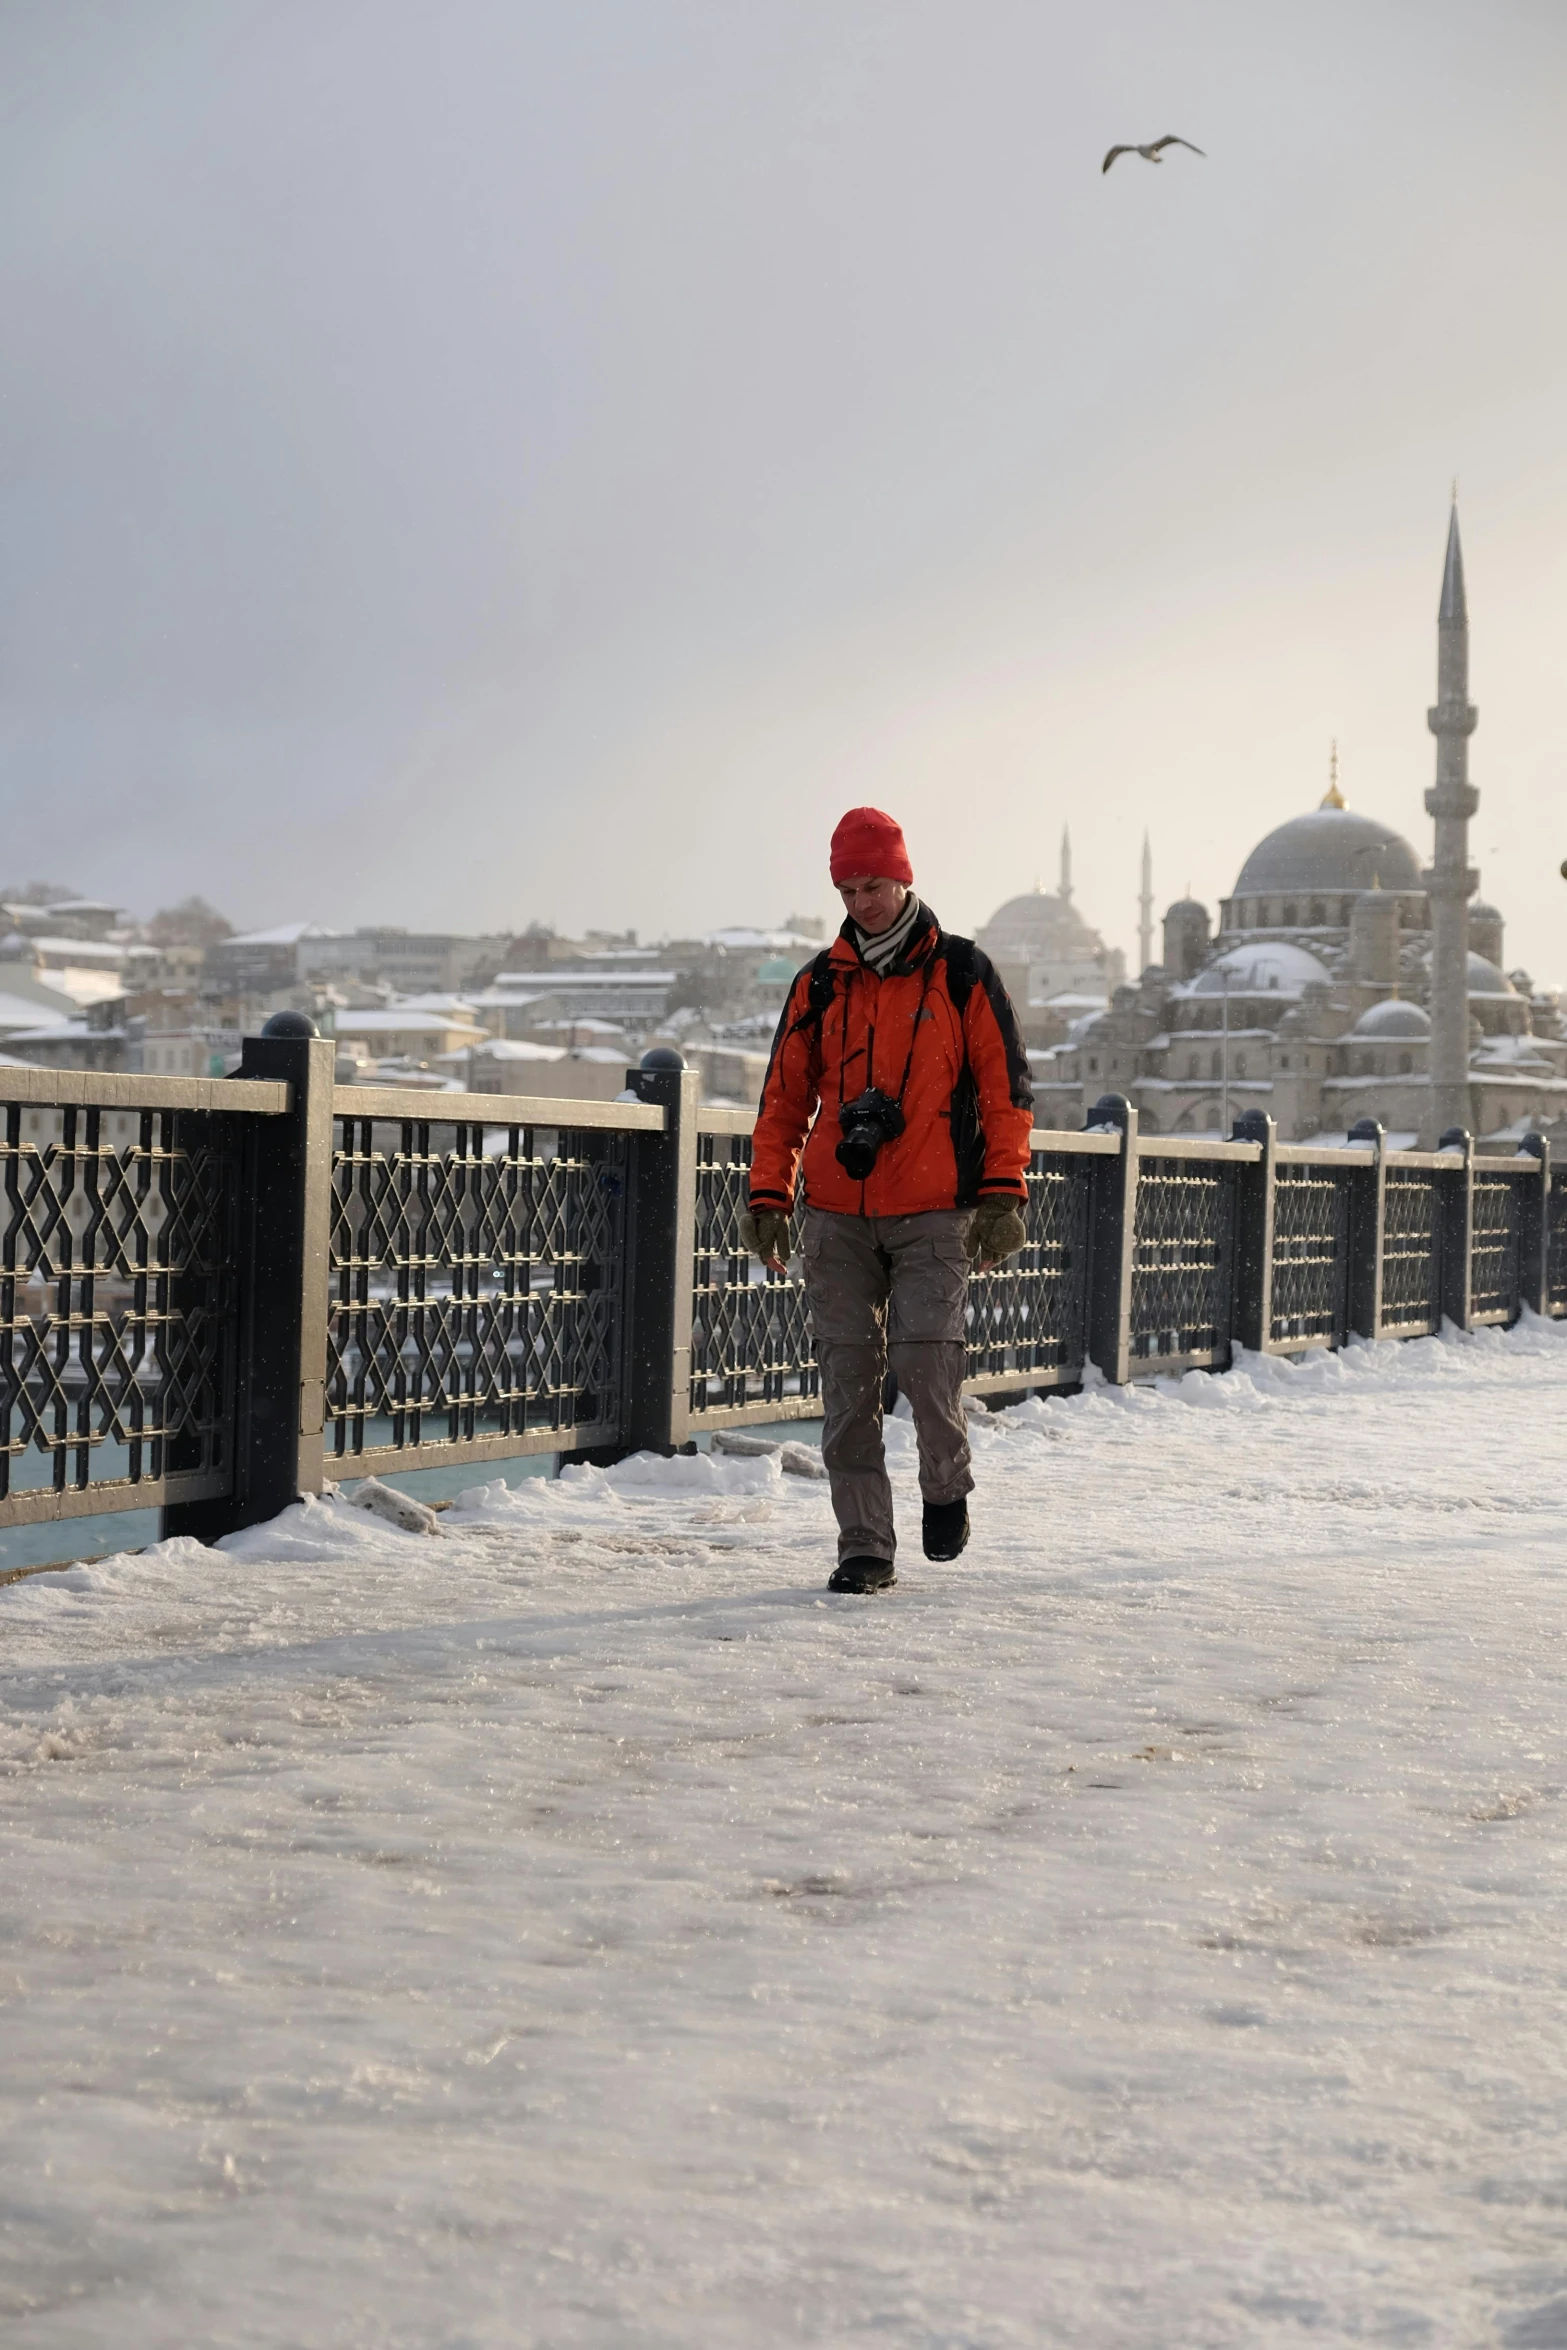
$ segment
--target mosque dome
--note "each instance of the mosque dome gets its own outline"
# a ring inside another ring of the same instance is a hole
[[[996,963],[1086,959],[1102,954],[1104,942],[1066,898],[1036,890],[1003,903],[980,932],[978,942]]]
[[[1518,992],[1500,969],[1481,955],[1471,951],[1467,958],[1467,992],[1470,997],[1514,997]]]
[[[1362,892],[1377,884],[1385,891],[1419,891],[1422,887],[1419,862],[1412,847],[1390,827],[1350,809],[1328,803],[1290,820],[1265,837],[1248,857],[1233,890],[1236,897],[1307,891]]]
[[[1431,1025],[1428,1013],[1422,1006],[1407,1000],[1394,998],[1372,1004],[1355,1022],[1353,1032],[1356,1036],[1378,1040],[1389,1039],[1428,1040]]]
[[[1230,992],[1235,995],[1280,994],[1299,997],[1309,985],[1330,983],[1329,969],[1310,951],[1286,941],[1236,945],[1207,965],[1193,983],[1192,992],[1206,995],[1223,994],[1227,974]]]

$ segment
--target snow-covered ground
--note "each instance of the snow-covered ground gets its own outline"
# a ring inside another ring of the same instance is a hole
[[[829,1599],[826,1489],[763,1460],[656,1463],[477,1493],[429,1534],[401,1533],[339,1500],[306,1506],[212,1554],[185,1543],[0,1589],[0,1766],[6,1775],[0,2002],[0,2312],[13,2350],[181,2345],[889,2347],[1567,2344],[1567,1512],[1562,1474],[1567,1328],[1519,1329],[1015,1409],[980,1427],[975,1543],[955,1567],[906,1556],[899,1588],[877,1600]],[[918,1526],[905,1427],[895,1463],[906,1524]]]

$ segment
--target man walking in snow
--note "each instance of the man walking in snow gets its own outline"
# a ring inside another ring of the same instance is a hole
[[[1023,1246],[1033,1089],[1012,1005],[988,957],[971,941],[947,935],[916,893],[901,828],[878,809],[858,808],[845,815],[831,838],[831,873],[847,912],[837,940],[796,977],[776,1033],[754,1133],[745,1244],[773,1268],[783,1270],[803,1148],[802,1255],[824,1395],[823,1453],[840,1537],[830,1590],[870,1592],[894,1583],[896,1538],[882,1439],[882,1394],[888,1360],[912,1406],[918,1442],[925,1556],[953,1560],[969,1540],[970,1455],[962,1395],[969,1263],[990,1266]]]

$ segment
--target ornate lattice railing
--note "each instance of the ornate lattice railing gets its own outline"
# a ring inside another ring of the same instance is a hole
[[[1548,1234],[1546,1291],[1550,1313],[1567,1317],[1567,1175],[1555,1177],[1550,1187],[1547,1202]]]
[[[698,1119],[692,1294],[690,1412],[694,1422],[735,1424],[745,1418],[810,1416],[819,1412],[819,1377],[803,1284],[798,1277],[766,1273],[741,1246],[738,1221],[746,1209],[751,1149],[748,1120],[737,1114],[708,1113]],[[790,1237],[798,1245],[797,1219]]]
[[[1130,1351],[1134,1361],[1199,1364],[1228,1359],[1232,1334],[1235,1170],[1229,1162],[1159,1155],[1156,1144],[1139,1157],[1136,1184],[1130,1318]]]
[[[813,1415],[821,1406],[809,1314],[798,1278],[764,1278],[739,1245],[753,1121],[746,1112],[699,1108],[695,1077],[673,1059],[633,1073],[613,1104],[333,1087],[331,1044],[283,1028],[248,1042],[239,1080],[198,1082],[21,1070],[0,1076],[5,1201],[0,1249],[0,1527],[139,1503],[163,1505],[166,1529],[212,1539],[320,1488],[325,1472],[458,1465],[527,1452],[619,1454],[682,1443],[703,1427]],[[1089,1363],[1113,1381],[1229,1361],[1234,1342],[1278,1351],[1514,1318],[1528,1307],[1567,1316],[1567,1190],[1541,1141],[1511,1157],[1387,1152],[1374,1125],[1340,1154],[1280,1145],[1266,1117],[1244,1117],[1232,1142],[1138,1135],[1136,1112],[1107,1097],[1084,1134],[1035,1131],[1029,1169],[1026,1247],[970,1285],[967,1386],[991,1395],[1075,1383]]]
[[[1350,1241],[1351,1185],[1348,1172],[1334,1169],[1330,1162],[1280,1164],[1275,1177],[1269,1341],[1280,1348],[1313,1344],[1338,1345],[1346,1332]]]
[[[1522,1226],[1522,1202],[1519,1176],[1476,1170],[1473,1176],[1470,1275],[1470,1323],[1509,1323],[1516,1315],[1520,1286],[1519,1256]],[[1525,1180],[1537,1182],[1539,1177],[1532,1171]]]
[[[1440,1321],[1441,1259],[1440,1177],[1428,1169],[1391,1167],[1387,1175],[1383,1226],[1381,1332],[1387,1336],[1414,1336],[1434,1333]]]
[[[1092,1160],[1063,1149],[1035,1147],[1028,1166],[1027,1245],[1015,1257],[970,1279],[968,1387],[978,1393],[1076,1381],[1085,1361],[1090,1193],[1088,1175]]]
[[[460,1445],[466,1458],[612,1444],[620,1430],[628,1151],[627,1132],[576,1123],[585,1105],[561,1103],[559,1125],[436,1115],[428,1099],[399,1115],[343,1113],[349,1092],[338,1094],[334,1159],[326,1402],[329,1448],[339,1460],[409,1466],[448,1457]]]
[[[693,1269],[690,1413],[694,1427],[819,1414],[819,1380],[804,1287],[792,1261],[790,1276],[763,1275],[739,1244],[739,1219],[747,1204],[751,1115],[719,1110],[698,1113]],[[1066,1137],[1038,1135],[1028,1170],[1027,1246],[1005,1264],[974,1276],[970,1284],[967,1385],[974,1393],[1057,1385],[1077,1380],[1085,1358],[1089,1216],[1088,1167],[1098,1147],[1084,1143],[1073,1152]]]
[[[286,1087],[7,1071],[3,1083],[4,1224],[0,1250],[0,1513],[13,1526],[118,1507],[159,1505],[225,1494],[231,1482],[238,1256],[236,1157],[244,1118],[285,1108]]]

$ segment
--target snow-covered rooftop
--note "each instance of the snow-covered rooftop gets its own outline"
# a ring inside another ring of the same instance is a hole
[[[311,922],[291,922],[245,933],[234,934],[222,943],[226,946],[259,945],[295,946],[305,940],[333,938],[347,934]]]
[[[1194,979],[1171,990],[1173,996],[1222,994],[1227,976],[1231,994],[1281,994],[1299,997],[1308,985],[1328,984],[1331,976],[1327,966],[1309,950],[1288,941],[1270,940],[1263,942],[1241,942],[1215,957]]]
[[[85,1009],[96,1004],[111,1001],[125,993],[125,984],[121,975],[113,969],[104,970],[75,966],[49,968],[47,984]]]
[[[125,947],[119,943],[68,936],[39,935],[28,941],[34,954],[47,964],[70,964],[93,970],[106,969],[118,972],[125,959]]]
[[[497,990],[518,990],[545,993],[567,984],[575,991],[595,987],[611,990],[640,986],[673,986],[678,975],[674,971],[633,966],[590,969],[553,967],[547,974],[529,973],[499,973],[494,984]]]
[[[0,991],[0,1034],[11,1032],[36,1029],[48,1015],[50,1007],[34,998],[15,996]]]
[[[448,1012],[425,1011],[409,1007],[338,1010],[335,1015],[335,1028],[339,1035],[368,1037],[397,1033],[416,1035],[444,1035],[467,1028],[478,1040],[484,1033],[475,1023]]]
[[[501,1038],[486,1038],[473,1047],[437,1056],[441,1061],[466,1062],[470,1057],[470,1049],[495,1062],[512,1062],[557,1063],[567,1058],[566,1047]]]
[[[824,942],[819,938],[783,929],[769,929],[734,926],[703,934],[701,943],[711,948],[718,948],[728,952],[767,952],[780,954],[797,952],[806,956],[819,952]]]

